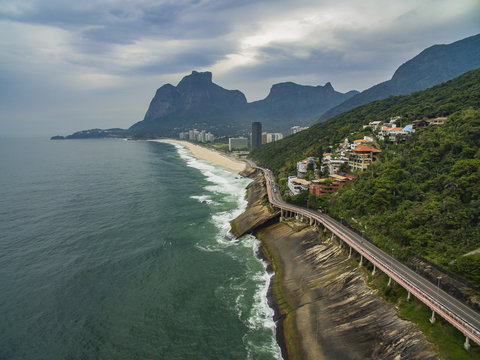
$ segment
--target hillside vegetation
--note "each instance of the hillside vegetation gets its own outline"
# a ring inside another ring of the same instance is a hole
[[[480,280],[480,254],[463,255],[480,247],[480,68],[425,91],[374,102],[354,109],[281,141],[265,145],[251,153],[251,157],[260,164],[271,168],[280,177],[294,173],[295,162],[306,156],[317,156],[353,133],[361,131],[363,125],[376,120],[386,120],[393,116],[403,116],[403,124],[418,119],[448,115],[448,120],[442,125],[420,129],[404,143],[399,145],[380,143],[382,150],[381,159],[358,177],[356,181],[344,187],[337,193],[324,198],[330,214],[345,219],[352,225],[364,231],[381,247],[388,250],[395,249],[396,256],[405,257],[414,252],[479,284]]]

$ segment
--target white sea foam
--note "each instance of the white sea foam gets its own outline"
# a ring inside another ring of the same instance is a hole
[[[236,173],[226,170],[206,161],[195,158],[187,149],[175,143],[179,155],[186,161],[187,166],[200,170],[209,184],[203,188],[208,194],[195,195],[190,197],[202,202],[208,203],[212,210],[211,222],[217,229],[214,243],[207,243],[195,244],[198,250],[208,252],[224,252],[240,263],[244,265],[247,270],[243,276],[238,278],[230,278],[228,287],[222,286],[216,289],[216,295],[227,302],[234,302],[228,304],[251,332],[244,335],[244,341],[248,354],[248,359],[255,359],[259,353],[266,353],[276,359],[282,359],[281,351],[276,341],[273,309],[269,307],[267,295],[272,274],[267,273],[267,264],[257,257],[259,242],[254,236],[248,235],[244,236],[240,239],[235,239],[230,233],[230,221],[240,215],[246,208],[245,189],[251,180],[239,177]],[[270,334],[271,342],[263,345],[253,340],[252,333],[265,331]]]
[[[197,200],[201,203],[203,203],[211,205],[213,204],[214,205],[218,204],[209,197],[211,196],[205,195],[193,195],[189,197],[196,200]]]

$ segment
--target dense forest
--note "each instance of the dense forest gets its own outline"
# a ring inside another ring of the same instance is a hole
[[[384,249],[396,249],[396,255],[405,257],[412,252],[425,257],[431,261],[480,283],[480,254],[467,256],[462,256],[480,246],[480,110],[471,108],[452,114],[444,125],[423,129],[407,143],[399,145],[390,145],[383,153],[382,160],[374,164],[350,186],[346,186],[329,199],[329,211],[338,217],[350,220],[351,223],[367,233]]]
[[[416,253],[480,285],[480,253],[464,255],[480,247],[480,69],[465,74],[460,77],[427,90],[404,96],[394,97],[364,105],[281,141],[263,146],[252,152],[251,157],[259,163],[272,168],[280,178],[293,173],[295,162],[307,155],[321,156],[322,152],[347,137],[351,138],[361,133],[362,125],[377,120],[387,120],[392,116],[400,116],[403,125],[414,120],[439,116],[449,116],[445,124],[420,129],[402,144],[379,142],[383,152],[380,159],[354,181],[337,192],[319,199],[310,199],[310,206],[323,204],[331,215],[342,218],[366,233],[381,247],[388,250],[395,249],[395,256],[404,257]],[[302,197],[308,199],[313,195]]]

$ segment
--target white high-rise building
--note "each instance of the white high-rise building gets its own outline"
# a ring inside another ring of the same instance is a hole
[[[283,139],[283,134],[281,133],[267,133],[266,136],[266,142],[268,143],[276,141]]]

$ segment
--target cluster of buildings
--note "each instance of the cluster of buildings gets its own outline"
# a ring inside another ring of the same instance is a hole
[[[252,127],[251,138],[243,137],[233,137],[228,139],[228,145],[229,151],[241,150],[245,150],[249,148],[253,150],[260,146],[260,145],[269,143],[283,139],[283,134],[279,132],[262,132],[262,122],[253,122]],[[179,139],[205,143],[214,141],[215,137],[211,132],[207,132],[204,130],[191,129],[180,133],[179,134]],[[308,127],[297,126],[293,126],[290,133],[294,134],[303,130],[308,129]]]
[[[262,132],[262,122],[253,122],[252,125],[251,142],[250,142],[252,151],[261,145],[269,143],[283,139],[283,133],[278,133]],[[248,139],[244,137],[239,137],[235,138],[229,138],[229,151],[238,150],[242,150],[249,147]]]
[[[373,138],[366,136],[362,139],[358,139],[351,144],[347,138],[340,144],[334,152],[324,153],[322,158],[321,167],[321,172],[327,172],[330,174],[338,173],[342,168],[344,169],[348,166],[351,171],[365,171],[372,162],[376,161],[381,152],[382,151],[369,144],[373,142]]]
[[[196,129],[192,129],[187,131],[179,133],[179,139],[200,142],[204,143],[208,142],[212,142],[215,140],[215,136],[211,133],[204,130],[199,131]]]
[[[324,178],[318,178],[318,171],[317,166],[318,158],[313,157],[309,157],[298,162],[297,163],[297,176],[289,176],[287,184],[292,195],[296,195],[303,191],[308,191],[314,195],[319,196],[336,191],[341,187],[352,181],[355,177],[354,175],[345,173],[338,170],[332,171],[328,177]],[[311,171],[310,176],[314,176],[312,180],[307,179],[306,176],[309,171]]]
[[[288,177],[288,181],[287,184],[291,194],[296,195],[303,191],[308,191],[314,195],[319,196],[334,192],[343,186],[355,179],[355,175],[350,174],[346,173],[340,173],[338,174],[331,174],[326,178],[317,179],[309,181],[305,179],[300,178],[293,176]]]
[[[376,133],[377,138],[382,141],[387,140],[397,143],[406,139],[406,137],[414,133],[416,129],[431,125],[440,125],[444,123],[447,118],[445,117],[440,117],[424,120],[416,120],[412,122],[412,124],[407,125],[404,127],[397,127],[395,122],[401,117],[397,116],[391,118],[389,122],[375,121],[363,126],[364,128],[368,127],[372,128],[373,132]]]
[[[307,191],[318,196],[333,192],[355,179],[355,175],[346,173],[345,170],[358,171],[362,172],[367,169],[372,162],[376,161],[381,151],[371,145],[377,140],[389,140],[396,143],[404,140],[418,129],[427,126],[443,124],[447,118],[441,117],[425,120],[417,120],[406,126],[402,127],[395,126],[400,117],[396,116],[384,122],[380,121],[371,122],[363,128],[371,127],[374,136],[365,136],[350,143],[348,138],[338,145],[335,151],[323,154],[321,161],[317,158],[311,157],[302,160],[298,162],[296,167],[297,175],[288,177],[288,186],[291,194],[296,195],[303,191]],[[317,164],[319,164],[319,170],[323,173],[329,173],[327,178],[318,178],[318,173]],[[309,170],[313,170],[308,179],[306,177]]]

